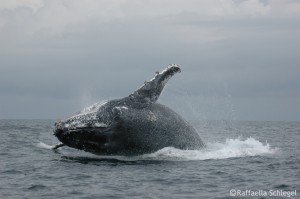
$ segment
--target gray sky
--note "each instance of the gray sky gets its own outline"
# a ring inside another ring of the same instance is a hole
[[[171,79],[159,101],[171,107],[188,119],[271,120],[300,120],[300,1],[291,0],[166,0],[34,0],[0,0],[0,118],[59,118],[68,116],[93,103],[101,100],[127,96],[147,80],[151,78],[156,70],[161,70],[170,63],[176,63],[182,65],[182,72]]]

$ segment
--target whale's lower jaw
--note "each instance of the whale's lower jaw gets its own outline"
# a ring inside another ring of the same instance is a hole
[[[70,147],[91,152],[96,152],[100,151],[107,152],[108,148],[107,143],[109,139],[110,132],[108,131],[104,131],[103,128],[79,128],[77,129],[69,129],[65,130],[61,129],[55,129],[54,134],[58,139],[60,141],[64,144]]]
[[[69,147],[99,155],[137,155],[154,152],[159,149],[156,148],[149,148],[137,145],[132,143],[132,139],[127,139],[123,136],[116,137],[116,134],[121,134],[116,132],[118,130],[103,130],[103,128],[80,128],[76,129],[65,130],[59,129],[55,129],[54,134],[62,143]],[[123,129],[122,134],[126,134],[126,130]]]

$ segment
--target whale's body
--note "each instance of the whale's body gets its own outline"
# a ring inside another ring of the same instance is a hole
[[[99,103],[85,109],[80,113],[68,119],[56,122],[55,127],[55,134],[62,143],[70,147],[101,155],[135,155],[154,152],[165,147],[173,147],[181,149],[198,149],[204,146],[196,130],[179,115],[169,108],[156,102],[161,92],[169,78],[177,72],[180,72],[180,68],[176,65],[171,65],[166,69],[158,74],[153,78],[132,94],[124,98]]]

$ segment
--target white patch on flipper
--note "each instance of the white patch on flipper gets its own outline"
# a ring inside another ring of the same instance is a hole
[[[158,71],[155,72],[155,76],[148,81],[145,81],[144,84],[145,85],[143,85],[139,88],[137,90],[141,89],[143,87],[149,82],[151,82],[155,80],[158,75],[161,75],[168,71],[170,68],[175,67],[179,68],[181,67],[177,64],[169,64],[165,69],[160,72]]]
[[[42,142],[39,142],[37,145],[37,147],[45,149],[54,149],[55,146],[58,146],[56,145],[48,145]]]

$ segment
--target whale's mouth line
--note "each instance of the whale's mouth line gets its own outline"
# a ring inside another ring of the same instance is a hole
[[[97,147],[96,148],[102,147],[107,141],[109,136],[110,136],[112,128],[108,127],[76,127],[78,128],[66,129],[55,129],[54,133],[64,145],[66,145],[70,147],[72,147],[76,146],[75,148],[81,149]],[[56,147],[59,148],[60,146]]]

